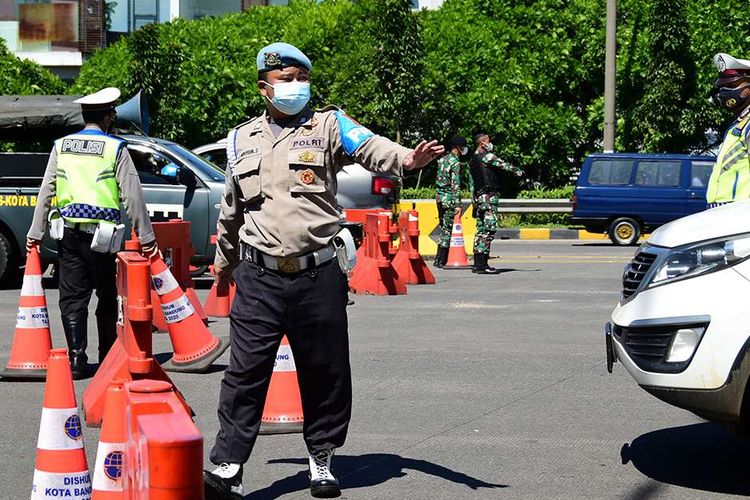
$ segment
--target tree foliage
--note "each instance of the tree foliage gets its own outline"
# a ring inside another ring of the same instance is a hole
[[[66,86],[62,80],[48,70],[31,61],[19,59],[9,51],[4,41],[0,38],[0,93],[7,95],[55,95],[64,94]]]
[[[481,130],[490,134],[501,157],[524,169],[526,176],[547,186],[567,185],[570,173],[587,154],[602,147],[605,1],[597,0],[446,0],[441,10],[410,12],[406,0],[292,0],[288,7],[264,7],[222,17],[190,21],[180,20],[143,28],[87,61],[71,92],[80,93],[109,85],[119,85],[128,96],[141,87],[149,91],[154,134],[193,146],[223,137],[229,128],[263,111],[264,104],[258,93],[255,57],[262,45],[282,40],[296,45],[312,59],[313,107],[337,104],[369,128],[395,139],[399,131],[406,146],[413,146],[420,137],[444,140],[458,132],[469,138]],[[717,75],[710,58],[718,51],[749,57],[750,18],[730,0],[619,0],[618,10],[617,149],[624,150],[681,152],[701,147],[706,129],[722,130],[729,117],[710,106],[705,97]],[[434,168],[423,172],[421,185],[429,185],[434,177]]]

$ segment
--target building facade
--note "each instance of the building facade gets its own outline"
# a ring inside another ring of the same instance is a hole
[[[111,1],[101,0],[0,0],[0,35],[9,49],[19,57],[32,60],[50,69],[65,79],[72,80],[78,73],[85,58],[110,41],[150,23],[167,22],[180,17],[191,20],[237,12],[254,6],[286,5],[289,0],[115,0]],[[444,0],[412,0],[415,9],[438,9]]]

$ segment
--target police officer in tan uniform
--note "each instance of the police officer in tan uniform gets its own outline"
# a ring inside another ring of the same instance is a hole
[[[242,465],[247,461],[256,439],[277,350],[283,335],[287,334],[296,364],[304,414],[303,434],[309,453],[311,495],[318,497],[339,496],[339,485],[330,467],[334,450],[344,444],[351,414],[351,385],[347,323],[347,279],[336,258],[332,240],[340,229],[336,197],[336,173],[347,163],[356,161],[372,171],[397,174],[400,167],[410,170],[422,167],[444,152],[436,141],[422,142],[412,151],[370,131],[333,106],[317,111],[309,110],[311,62],[300,50],[286,43],[275,43],[261,49],[257,57],[259,91],[266,101],[266,113],[233,129],[228,136],[226,185],[218,223],[217,253],[215,261],[216,279],[221,283],[233,279],[238,287],[230,317],[231,357],[221,385],[218,413],[220,428],[209,459],[219,467],[204,474],[207,499],[242,498]]]

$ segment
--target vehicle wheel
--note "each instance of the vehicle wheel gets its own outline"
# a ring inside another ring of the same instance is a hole
[[[15,254],[7,237],[2,233],[0,233],[0,283],[4,286],[12,285],[12,282],[16,280],[20,274]]]
[[[614,220],[609,226],[608,233],[610,240],[617,245],[631,245],[637,242],[641,232],[640,226],[638,222],[630,218],[623,217]]]

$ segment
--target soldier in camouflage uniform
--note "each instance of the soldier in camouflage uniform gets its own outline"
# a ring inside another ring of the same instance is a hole
[[[440,268],[446,264],[449,249],[453,223],[455,214],[460,204],[460,157],[465,155],[468,151],[466,139],[457,135],[451,138],[449,146],[451,150],[438,161],[436,184],[436,199],[441,230],[441,235],[434,265]]]
[[[470,161],[470,170],[473,183],[473,191],[472,196],[476,221],[476,234],[474,240],[474,266],[472,272],[480,274],[496,274],[500,271],[488,265],[490,247],[495,235],[499,213],[500,171],[503,170],[514,174],[519,177],[523,176],[522,170],[509,164],[492,153],[493,146],[488,135],[483,132],[473,137],[477,148]]]

